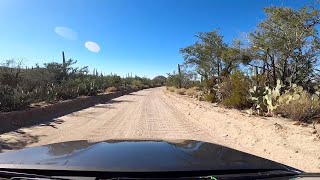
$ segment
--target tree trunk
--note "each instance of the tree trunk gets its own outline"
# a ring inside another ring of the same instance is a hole
[[[267,74],[268,84],[271,85],[271,84],[275,86],[276,86],[277,77],[276,76],[275,62],[274,55],[271,55],[270,53],[270,49],[268,48],[265,53],[265,59],[264,63],[266,63],[267,67]],[[271,64],[268,63],[268,57],[270,58]],[[271,74],[272,78],[270,76]],[[273,81],[272,83],[270,82]]]
[[[218,59],[217,64],[217,71],[218,83],[220,83],[220,63],[221,65],[220,59]]]
[[[272,75],[273,77],[272,76],[273,80],[273,85],[276,86],[277,79],[276,75],[276,71],[275,62],[274,55],[270,55],[268,52],[269,57],[271,60]]]
[[[270,76],[271,72],[269,64],[267,64],[266,72],[267,80],[270,86],[271,79]]]
[[[258,68],[259,67],[255,66],[253,68],[253,74],[256,79],[258,76]]]
[[[288,59],[289,56],[288,55],[284,58],[284,62],[282,72],[282,78],[281,76],[282,83],[286,84],[287,85],[286,81],[287,73]]]

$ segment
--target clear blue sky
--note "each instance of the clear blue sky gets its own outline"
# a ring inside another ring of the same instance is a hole
[[[142,76],[153,77],[157,75],[163,75],[176,69],[177,63],[182,63],[183,59],[179,53],[179,49],[193,43],[195,33],[204,32],[219,28],[221,33],[225,36],[225,41],[229,42],[234,38],[250,31],[264,18],[263,8],[272,5],[284,5],[296,8],[313,1],[301,0],[169,0],[27,0],[0,0],[0,61],[13,58],[25,58],[25,65],[32,65],[36,63],[43,64],[44,62],[61,61],[61,50],[65,51],[67,58],[72,58],[78,60],[78,66],[88,66],[91,70],[95,68],[108,74],[112,72],[122,76],[129,72]],[[89,41],[97,43],[101,49],[94,52],[88,50],[84,44]],[[62,27],[70,28],[71,30],[66,29]]]

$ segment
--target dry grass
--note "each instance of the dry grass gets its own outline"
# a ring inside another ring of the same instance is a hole
[[[116,92],[117,90],[117,88],[115,87],[108,87],[106,90],[106,92]]]
[[[175,92],[176,93],[180,95],[185,95],[186,93],[186,89],[184,88],[180,88],[182,89],[176,89]]]
[[[185,94],[191,97],[195,97],[197,95],[197,91],[195,87],[193,87],[188,89],[187,89],[185,93],[187,93]]]
[[[175,92],[176,88],[174,87],[167,87],[166,89],[171,92]]]
[[[315,102],[311,99],[310,95],[305,92],[303,92],[298,100],[291,101],[289,104],[284,104],[277,108],[276,113],[282,114],[284,116],[294,120],[308,122],[320,119],[320,106],[319,102]]]

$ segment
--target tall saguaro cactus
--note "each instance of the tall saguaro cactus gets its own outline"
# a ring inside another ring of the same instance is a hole
[[[67,67],[66,63],[64,51],[62,51],[62,56],[63,62],[62,66],[63,64],[63,70],[62,68],[63,74],[63,80],[67,79],[66,78],[67,74],[66,65]]]
[[[178,64],[178,81],[179,85],[178,83],[179,88],[181,88],[181,84],[182,78],[181,73],[180,64]]]

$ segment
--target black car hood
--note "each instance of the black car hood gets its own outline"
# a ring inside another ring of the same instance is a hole
[[[86,169],[91,169],[95,168],[107,171],[118,171],[145,172],[168,171],[213,170],[248,170],[253,169],[272,170],[276,169],[281,170],[286,170],[291,169],[284,165],[252,155],[222,146],[205,142],[186,140],[167,141],[135,140],[112,140],[104,142],[92,143],[85,141],[75,141],[52,144],[44,146],[28,148],[12,152],[0,153],[0,164],[23,165],[46,165],[62,167],[80,167]]]

